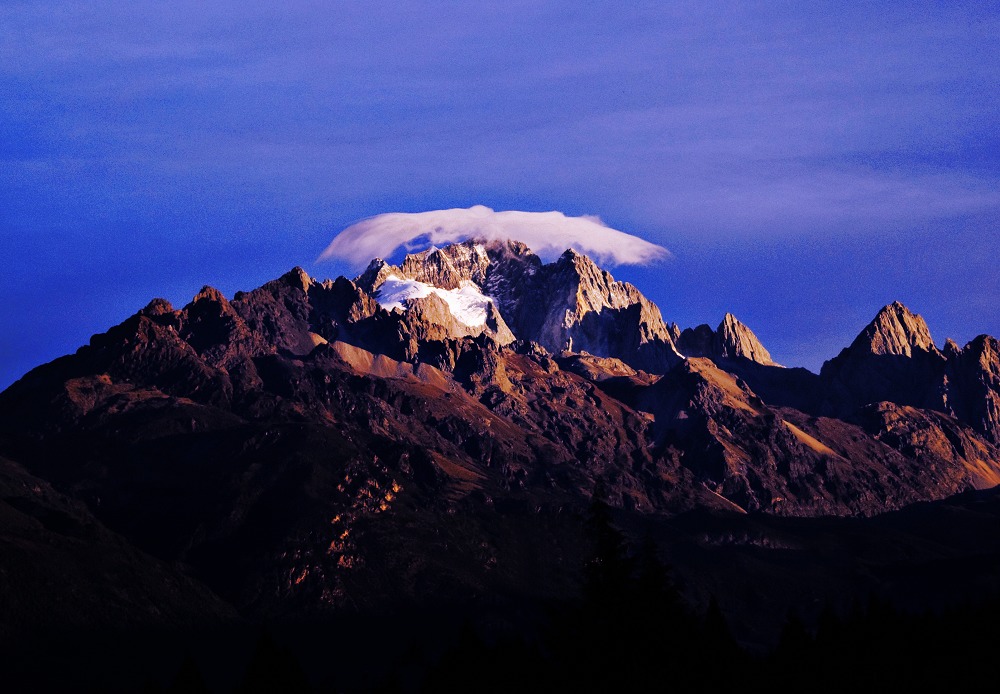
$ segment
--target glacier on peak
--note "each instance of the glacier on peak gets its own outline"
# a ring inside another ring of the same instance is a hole
[[[486,325],[489,304],[493,303],[492,298],[484,294],[476,284],[469,280],[462,280],[458,289],[443,289],[421,281],[400,277],[391,273],[382,282],[375,293],[375,298],[382,307],[388,311],[395,309],[406,310],[410,300],[423,298],[435,294],[445,301],[453,317],[464,325],[471,327],[477,327]]]
[[[569,247],[556,261],[546,264],[522,241],[470,239],[406,255],[397,266],[376,258],[354,281],[388,312],[398,308],[412,321],[452,338],[486,333],[504,345],[516,339],[537,343],[552,353],[568,349],[622,360],[634,367],[658,374],[687,357],[745,359],[769,366],[778,366],[750,329],[729,313],[716,331],[705,325],[682,331],[676,326],[667,327],[659,308],[630,283],[618,281],[586,255]]]

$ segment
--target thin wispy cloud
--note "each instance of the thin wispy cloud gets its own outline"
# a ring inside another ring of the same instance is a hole
[[[339,233],[319,257],[319,261],[341,259],[357,265],[363,264],[376,257],[388,257],[401,247],[410,251],[472,239],[487,241],[521,241],[543,258],[550,259],[571,248],[588,255],[600,262],[614,265],[637,264],[645,265],[669,257],[667,249],[635,236],[610,228],[593,216],[571,217],[557,211],[544,212],[496,211],[482,205],[464,209],[460,208],[413,213],[385,213],[355,223]]]

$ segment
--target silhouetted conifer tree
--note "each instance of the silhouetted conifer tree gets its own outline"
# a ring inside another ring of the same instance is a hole
[[[277,645],[267,630],[263,630],[259,638],[242,682],[237,691],[241,694],[269,694],[310,692],[311,688],[300,665],[292,653],[287,649]]]
[[[747,663],[743,653],[732,634],[730,627],[716,598],[712,595],[701,623],[695,648],[685,653],[685,660],[688,667],[689,683],[695,689],[713,692],[727,690],[747,678]]]
[[[706,647],[715,657],[729,658],[734,657],[739,648],[733,636],[728,623],[714,595],[712,595],[704,618],[704,639]]]
[[[465,619],[459,631],[456,643],[445,653],[430,674],[424,688],[430,691],[460,691],[465,688],[477,688],[481,690],[487,688],[490,682],[484,680],[484,674],[492,670],[490,650],[479,634],[470,620]]]
[[[604,480],[599,478],[596,483],[588,511],[586,526],[587,535],[591,545],[591,554],[584,568],[584,589],[585,599],[606,607],[612,603],[621,600],[625,593],[625,587],[632,570],[632,564],[627,555],[627,547],[624,536],[613,524],[611,508],[607,501],[607,492]]]
[[[200,669],[190,654],[187,654],[181,664],[179,669],[167,691],[170,694],[208,694],[208,689],[203,677]]]
[[[680,596],[670,576],[670,568],[661,561],[658,548],[652,538],[647,536],[644,540],[637,558],[638,570],[636,578],[636,595],[649,611],[665,618],[669,617],[671,613],[682,611]]]
[[[152,679],[146,679],[140,691],[143,694],[163,694],[164,690],[157,682]]]
[[[788,613],[779,641],[776,652],[777,678],[783,689],[795,686],[810,677],[815,668],[813,661],[813,641],[797,611],[792,607]]]

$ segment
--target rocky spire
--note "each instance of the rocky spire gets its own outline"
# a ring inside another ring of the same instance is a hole
[[[441,290],[459,290],[470,281],[492,301],[486,324],[487,332],[502,345],[516,338],[537,343],[555,353],[569,347],[599,356],[620,358],[635,367],[661,373],[681,359],[659,309],[630,284],[617,281],[586,256],[569,249],[555,262],[545,265],[522,242],[480,242],[470,240],[409,255],[396,267],[376,258],[356,281],[357,285],[377,297],[379,289],[390,276],[422,283]],[[422,313],[429,320],[436,318],[449,325],[435,304]],[[454,331],[456,337],[469,332]]]
[[[731,359],[743,358],[764,365],[776,365],[767,351],[753,332],[731,313],[726,313],[724,318],[715,331],[707,324],[683,330],[677,342],[677,346],[681,353],[687,357],[701,357]]]
[[[374,292],[385,280],[389,276],[400,270],[392,266],[380,258],[374,258],[369,264],[364,272],[353,280],[354,284],[362,289],[369,294]]]
[[[944,350],[948,358],[946,386],[948,409],[960,420],[970,425],[995,444],[1000,444],[1000,341],[987,335],[979,335],[960,350],[952,341]]]
[[[619,358],[634,367],[660,374],[681,360],[659,309],[631,284],[615,280],[611,274],[600,268],[588,257],[569,249],[556,262],[540,267],[533,275],[520,300],[520,311],[513,327],[519,337],[537,342],[551,351],[559,351],[572,345],[572,351],[585,351],[597,356]]]
[[[314,281],[303,268],[297,266],[278,279],[285,282],[288,286],[303,292],[308,292]]]
[[[397,290],[403,288],[403,309],[406,314],[407,333],[419,340],[438,340],[486,334],[500,344],[508,344],[516,339],[494,302],[495,298],[485,293],[491,260],[484,245],[474,240],[469,240],[407,255],[398,266],[391,265],[380,259],[374,259],[363,273],[355,280],[356,286],[376,299],[384,298],[388,280],[392,277]],[[469,322],[469,315],[463,316],[460,307],[455,314],[456,305],[476,300],[488,302],[481,323]],[[445,301],[439,292],[465,294],[464,298],[454,297],[455,305]],[[389,302],[382,307],[390,311],[393,301]],[[406,299],[407,290],[414,292]]]
[[[948,407],[946,400],[947,388],[944,382],[947,358],[935,346],[925,321],[898,301],[882,308],[871,322],[845,350],[822,366],[821,375],[826,384],[828,401],[834,412],[848,413],[861,406],[884,401],[905,405],[942,410]]]
[[[877,355],[893,355],[911,357],[914,351],[933,352],[937,351],[926,323],[922,317],[913,313],[905,306],[897,301],[882,308],[873,320],[855,340],[849,348],[853,351],[861,351]]]
[[[764,365],[774,365],[771,356],[751,330],[731,313],[726,313],[716,332],[717,348],[720,356],[726,358],[745,358]]]

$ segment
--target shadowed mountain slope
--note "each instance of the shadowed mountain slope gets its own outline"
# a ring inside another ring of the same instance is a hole
[[[783,516],[869,516],[999,483],[997,438],[998,350],[993,337],[937,350],[923,321],[898,304],[887,307],[820,375],[776,366],[753,333],[728,313],[717,331],[671,331],[652,302],[575,252],[545,266],[520,243],[481,245],[470,242],[409,256],[397,268],[376,260],[358,279],[314,280],[300,269],[232,299],[207,286],[180,310],[159,299],[71,354],[30,372],[0,395],[0,452],[20,474],[39,479],[129,543],[129,552],[177,566],[247,615],[287,615],[383,605],[388,601],[503,594],[549,598],[577,593],[584,555],[583,514],[598,483],[619,512],[657,520],[698,509]]]

